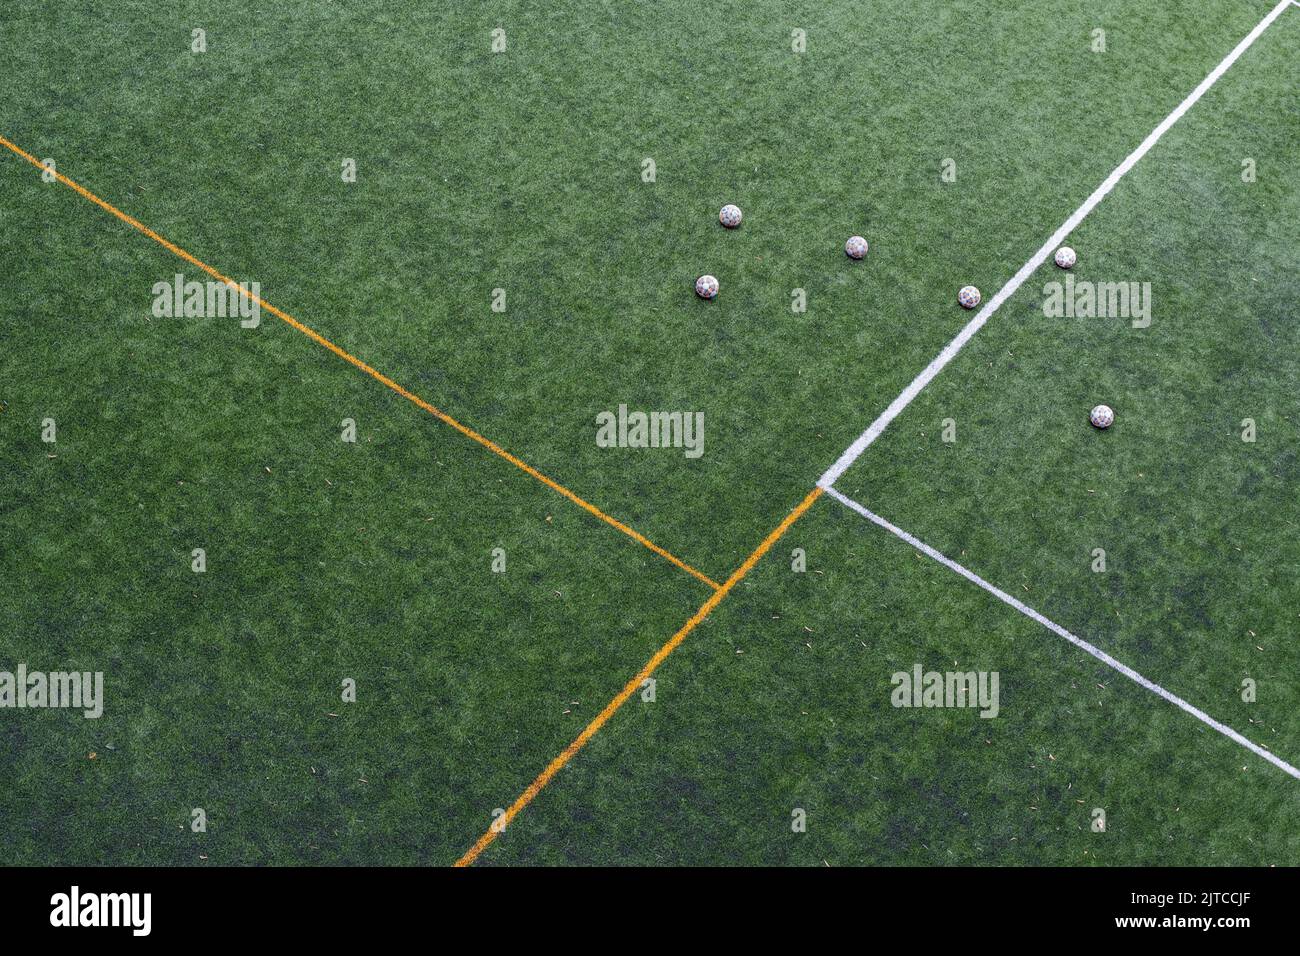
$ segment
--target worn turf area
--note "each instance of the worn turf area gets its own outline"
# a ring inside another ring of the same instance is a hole
[[[967,282],[991,294],[1271,7],[1252,1],[942,2],[501,3],[53,3],[7,9],[0,31],[0,133],[348,350],[715,579],[727,579],[843,449],[970,318],[953,301]],[[105,717],[0,709],[0,863],[451,863],[709,596],[709,588],[264,313],[261,324],[151,316],[154,284],[195,269],[10,153],[0,149],[0,668],[104,670]],[[1300,758],[1295,656],[1296,310],[1299,9],[1287,12],[1078,230],[1079,279],[1151,281],[1156,309],[1149,330],[1110,320],[1044,320],[1033,279],[842,480],[841,488],[1009,590],[1278,752]],[[829,500],[822,500],[660,669],[655,702],[634,698],[484,856],[484,862],[985,862],[1068,863],[1293,862],[1297,783],[1102,667]],[[951,659],[1003,672],[1000,718],[889,707],[890,672]],[[618,408],[704,413],[704,453],[597,447],[596,414]],[[1120,422],[1099,436],[1081,418],[1096,400],[1115,405]],[[722,282],[717,302],[695,299],[692,279],[708,271]],[[746,212],[739,231],[716,224],[724,201]],[[861,264],[841,251],[855,232],[872,243]],[[1104,837],[1088,830],[1095,806],[1115,821]],[[790,812],[809,809],[808,833],[791,836]],[[1258,703],[1239,700],[1244,677],[1259,681]],[[1094,547],[1107,549],[1107,573],[1089,570]],[[1241,182],[1242,158],[1257,160],[1258,182]],[[794,546],[815,571],[791,573]]]

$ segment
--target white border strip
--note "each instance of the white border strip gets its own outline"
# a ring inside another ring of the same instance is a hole
[[[828,487],[825,492],[847,507],[898,537],[914,548],[975,584],[1000,600],[1064,639],[1205,724],[1279,768],[1294,778],[1300,779],[1300,770],[1235,731],[1086,641],[1076,636],[1023,603],[947,557],[933,548],[832,488]]]
[[[1274,21],[1297,0],[1282,0],[1146,138],[1106,179],[956,336],[843,453],[818,481],[818,486],[828,490],[865,450],[940,372],[999,309],[1115,186],[1184,114],[1199,100]]]

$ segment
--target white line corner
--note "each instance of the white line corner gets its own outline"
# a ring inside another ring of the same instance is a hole
[[[822,475],[816,485],[828,491],[837,480],[960,351],[1000,308],[1045,261],[1115,186],[1154,146],[1163,136],[1224,74],[1258,38],[1295,0],[1281,0],[1254,28],[1094,191],[1083,203],[993,297],[839,457]]]

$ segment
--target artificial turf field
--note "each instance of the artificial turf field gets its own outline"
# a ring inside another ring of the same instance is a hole
[[[452,864],[585,864],[1294,864],[1300,860],[1300,782],[825,495],[807,503],[820,475],[968,323],[955,290],[977,284],[987,300],[1273,8],[1271,1],[839,3],[561,4],[218,3],[21,4],[0,14],[0,136],[226,276],[256,283],[269,303],[699,572],[690,574],[264,310],[260,323],[152,315],[155,282],[209,276],[8,149],[0,150],[0,444],[0,669],[103,671],[104,716],[0,709],[0,862],[12,864]],[[1076,280],[1150,283],[1152,319],[1045,317],[1043,283],[1063,279],[1049,260],[835,482],[834,487],[1286,762],[1300,759],[1298,354],[1300,307],[1300,7],[1285,9],[1072,232]],[[1000,674],[1000,713],[893,707],[891,675],[914,667]],[[598,447],[594,417],[619,406],[704,413],[704,451]],[[696,300],[690,284],[707,271],[722,283],[716,302]],[[1115,427],[1093,431],[1087,409],[1114,405]],[[739,231],[717,225],[725,201],[745,210]],[[872,243],[861,264],[841,251],[852,233]],[[653,702],[634,678],[653,661]],[[488,827],[524,793],[503,831]],[[562,753],[565,766],[526,789]]]

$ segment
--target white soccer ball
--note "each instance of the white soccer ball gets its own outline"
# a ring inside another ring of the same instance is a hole
[[[721,209],[719,215],[719,221],[724,227],[731,228],[735,228],[740,225],[743,217],[742,212],[739,207],[733,204],[726,204]]]
[[[1092,425],[1100,429],[1104,429],[1109,427],[1113,424],[1115,417],[1114,411],[1107,405],[1102,404],[1096,406],[1091,410],[1090,417],[1090,421]]]
[[[848,256],[856,260],[860,260],[865,257],[868,251],[868,243],[862,236],[852,236],[845,242],[845,251]]]
[[[1054,257],[1055,264],[1062,269],[1071,269],[1077,262],[1077,253],[1071,248],[1067,246],[1057,250]]]
[[[707,300],[711,300],[715,298],[719,291],[719,284],[717,279],[711,275],[704,275],[697,278],[695,285],[695,292],[700,297]]]
[[[959,304],[964,308],[969,309],[973,309],[979,305],[982,297],[980,291],[975,286],[965,286],[959,290],[958,297]]]

